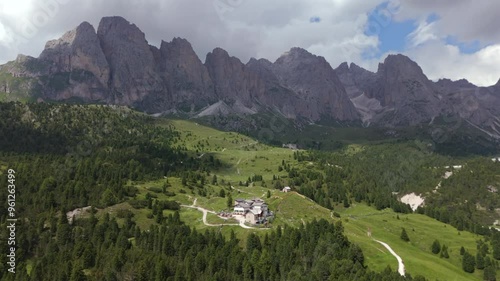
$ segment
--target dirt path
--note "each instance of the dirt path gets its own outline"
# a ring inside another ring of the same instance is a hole
[[[234,218],[239,221],[239,226],[246,229],[257,229],[262,230],[262,228],[257,228],[248,226],[245,224],[245,220],[244,216],[235,216]]]
[[[203,214],[203,218],[202,216],[203,223],[207,226],[228,226],[232,225],[236,226],[240,224],[211,224],[207,222],[207,214],[209,213],[216,214],[215,212],[199,207],[192,205],[181,205],[182,207],[196,209],[202,212]]]
[[[240,222],[237,224],[211,224],[207,222],[207,217],[208,213],[215,214],[216,214],[216,212],[208,210],[204,208],[196,206],[197,198],[195,198],[192,205],[181,205],[182,207],[196,209],[204,214],[202,218],[203,222],[206,226],[239,226],[246,229],[257,229],[261,230],[263,228],[258,228],[252,227],[245,225],[245,218],[242,216],[238,216],[234,217]]]
[[[398,263],[398,271],[401,276],[405,276],[405,266],[403,261],[401,257],[395,253],[391,247],[387,244],[381,241],[377,240],[373,240],[381,244],[397,259]]]

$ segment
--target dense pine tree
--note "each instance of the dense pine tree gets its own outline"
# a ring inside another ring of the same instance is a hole
[[[410,241],[410,239],[407,233],[405,228],[402,228],[401,234],[400,237],[403,241],[408,242]]]
[[[462,263],[462,267],[465,272],[472,273],[475,271],[475,265],[476,267],[474,255],[472,255],[467,251],[465,251],[463,256]]]

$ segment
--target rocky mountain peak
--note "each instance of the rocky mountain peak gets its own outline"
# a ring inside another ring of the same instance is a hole
[[[335,70],[338,73],[344,73],[349,72],[349,64],[346,62],[341,63]]]
[[[465,88],[474,88],[477,86],[464,79],[462,79],[454,81],[453,80],[444,78],[445,79],[439,79],[436,83],[436,85],[442,88],[452,89]]]
[[[212,59],[226,59],[230,58],[230,57],[227,51],[219,47],[216,48],[212,50],[214,51],[208,53],[207,56],[207,60],[209,56]]]
[[[91,24],[87,22],[83,22],[76,28],[72,30],[65,33],[61,38],[53,40],[48,41],[45,46],[45,50],[54,49],[66,44],[70,45],[74,43],[75,40],[89,38],[96,34],[96,32],[94,28]],[[43,53],[40,55],[42,56],[45,54]]]
[[[388,55],[384,62],[379,65],[378,69],[378,73],[384,73],[387,75],[393,75],[409,77],[414,77],[418,76],[420,77],[425,76],[420,66],[415,62],[408,57],[400,54],[395,55]]]
[[[149,45],[145,38],[145,34],[135,25],[130,23],[123,18],[114,16],[115,17],[104,17],[100,22],[97,33],[104,54],[109,64],[111,73],[110,77],[111,89],[114,102],[120,104],[132,104],[139,101],[149,93],[163,91],[163,87],[156,69],[156,60],[152,49]]]
[[[209,72],[211,78],[215,86],[216,95],[223,100],[233,102],[238,101],[248,106],[251,102],[252,91],[258,91],[255,87],[259,87],[259,79],[251,73],[248,73],[245,66],[238,58],[230,56],[224,49],[216,48],[206,56],[205,65]]]
[[[254,58],[252,57],[246,65],[247,67],[255,69],[260,68],[271,69],[273,65],[273,63],[268,60],[263,58],[259,59]]]
[[[94,27],[89,22],[82,22],[79,26],[72,30],[65,33],[61,38],[47,42],[44,50],[38,59],[49,63],[49,74],[63,72],[71,72],[77,70],[82,70],[92,73],[102,86],[107,85],[109,78],[109,67],[103,52]]]
[[[207,68],[203,64],[193,49],[190,43],[185,39],[176,37],[170,42],[161,41],[160,51],[160,59],[158,63],[169,92],[176,93],[171,99],[178,104],[189,104],[189,107],[198,108],[203,107],[208,105],[210,101],[215,101],[212,81],[209,75]]]
[[[313,120],[318,120],[323,115],[333,117],[340,120],[354,120],[359,118],[358,114],[349,99],[343,86],[336,73],[327,61],[323,57],[314,55],[303,49],[299,48],[293,48],[277,59],[273,66],[274,72],[284,86],[285,85],[294,91],[300,96],[312,103],[309,106],[311,112],[309,118]]]
[[[111,17],[103,17],[100,22],[97,33],[99,37],[103,37],[108,36],[115,37],[120,36],[120,40],[126,40],[141,43],[146,42],[145,35],[136,25],[129,22],[125,19],[121,17],[117,16]]]
[[[190,43],[185,39],[176,37],[170,42],[166,42],[162,40],[160,47],[160,51],[162,54],[163,58],[168,60],[175,57],[177,61],[182,62],[183,60],[187,60],[186,64],[187,63],[196,61],[197,63],[201,63],[199,58],[193,49]]]
[[[275,61],[275,65],[282,65],[284,66],[293,64],[304,63],[313,63],[311,62],[320,63],[324,67],[326,63],[331,69],[331,67],[326,61],[323,57],[317,56],[313,54],[302,48],[297,47],[293,47],[288,51],[283,54]]]

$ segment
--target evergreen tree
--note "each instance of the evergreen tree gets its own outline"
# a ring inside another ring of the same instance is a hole
[[[460,255],[462,255],[463,256],[465,252],[465,248],[462,246],[461,245],[460,251]]]
[[[410,241],[410,239],[405,229],[406,228],[402,228],[402,231],[400,237],[403,241],[408,242]]]
[[[475,258],[469,252],[465,251],[463,256],[462,263],[462,267],[465,272],[472,273],[475,271]]]
[[[67,219],[66,212],[64,208],[60,217],[57,226],[56,236],[57,242],[61,245],[65,245],[70,241],[71,235],[71,228]]]
[[[228,208],[232,208],[234,206],[233,203],[234,205],[233,199],[231,193],[229,193],[229,195],[227,197],[227,206]]]
[[[445,258],[449,258],[448,249],[447,251],[447,246],[445,245],[443,245],[441,250],[440,257]]]
[[[485,262],[484,258],[482,254],[478,252],[476,255],[476,268],[481,270],[485,268]]]
[[[271,197],[271,193],[268,189],[266,198],[270,198]]]
[[[350,206],[349,202],[346,196],[345,198],[344,196],[343,203],[344,208],[349,208]]]
[[[493,255],[494,259],[499,260],[500,260],[500,233],[496,232],[493,236],[492,239],[492,243]]]
[[[483,274],[483,280],[488,281],[496,281],[496,271],[493,265],[488,265],[490,266],[485,267]]]
[[[226,194],[224,189],[222,187],[219,193],[219,197],[225,198]]]
[[[438,240],[436,239],[433,243],[431,247],[431,250],[433,254],[438,254],[440,252],[441,248],[441,246]]]

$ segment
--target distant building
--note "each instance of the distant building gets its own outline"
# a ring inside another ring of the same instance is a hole
[[[268,208],[268,206],[263,200],[259,199],[248,200],[240,199],[236,199],[234,208],[233,213],[235,215],[240,215],[244,216],[247,223],[254,224],[259,224],[264,223],[271,214]]]
[[[287,192],[291,191],[291,188],[289,186],[285,186],[282,190],[282,192],[288,193]]]

